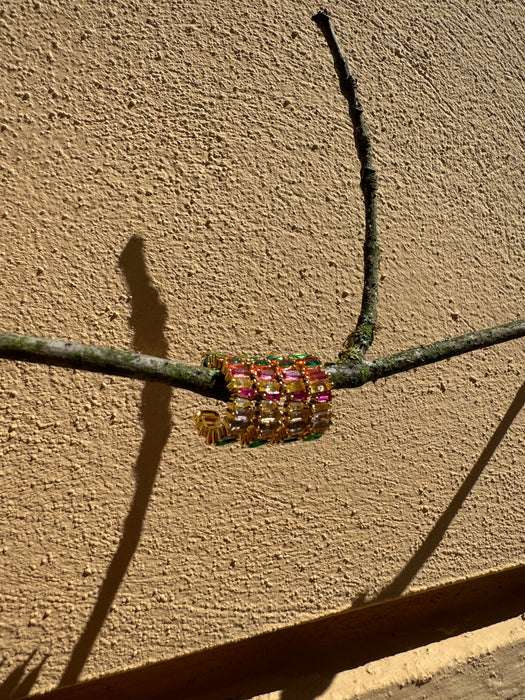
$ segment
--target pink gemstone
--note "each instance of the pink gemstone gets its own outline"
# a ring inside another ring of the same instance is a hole
[[[243,398],[252,399],[255,394],[255,389],[250,387],[241,387],[237,389],[238,395]]]
[[[233,365],[228,368],[229,372],[232,377],[243,376],[250,376],[250,370],[245,367],[241,365]]]
[[[269,401],[279,401],[281,395],[279,391],[266,391],[263,396],[265,397],[263,398]]]
[[[320,381],[328,379],[328,374],[322,370],[318,370],[310,371],[307,369],[305,373],[309,381]]]
[[[301,390],[303,391],[297,391],[292,393],[291,396],[292,401],[305,401],[308,397],[308,395],[307,391]]]
[[[276,374],[273,370],[264,368],[266,369],[257,370],[257,377],[263,381],[271,381],[276,380]]]
[[[326,391],[314,395],[314,399],[318,402],[321,403],[325,402],[333,400],[332,399],[332,392],[330,391]]]
[[[302,379],[302,375],[299,371],[292,369],[287,369],[282,372],[282,377],[283,381],[296,381]]]

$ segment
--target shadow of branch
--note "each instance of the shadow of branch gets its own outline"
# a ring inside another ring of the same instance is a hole
[[[23,698],[28,695],[37,681],[40,673],[49,655],[45,656],[38,665],[26,674],[27,669],[36,652],[36,649],[31,653],[26,660],[13,669],[4,681],[0,684],[0,700],[13,700],[17,698]]]
[[[525,403],[525,382],[524,382],[476,462],[456,493],[445,511],[437,521],[416,552],[394,579],[388,585],[383,588],[374,601],[378,601],[401,595],[439,545],[452,521],[476,483],[491,458]]]
[[[60,685],[70,685],[77,681],[103,625],[139,543],[145,516],[161,460],[162,453],[167,443],[171,427],[170,402],[172,391],[170,386],[145,382],[142,393],[140,413],[143,426],[143,437],[134,470],[135,478],[135,492],[124,526],[120,542],[107,570],[105,578],[100,588],[96,602],[87,623],[74,648],[69,661],[60,681]],[[132,300],[132,310],[130,324],[134,331],[133,347],[139,352],[167,357],[168,345],[164,335],[167,312],[147,273],[142,239],[134,236],[129,241],[120,257],[119,263],[127,282]]]

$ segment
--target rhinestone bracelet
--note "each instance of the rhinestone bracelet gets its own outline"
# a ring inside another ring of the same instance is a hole
[[[218,369],[222,372],[231,395],[223,419],[217,411],[209,409],[197,411],[194,418],[197,431],[205,438],[208,445],[223,445],[237,440],[243,445],[254,447],[267,443],[291,442],[299,439],[308,440],[317,439],[330,428],[332,418],[331,405],[332,396],[328,374],[321,369],[319,359],[310,355],[273,356],[266,359],[255,357],[237,357],[209,352],[202,357],[202,365]]]

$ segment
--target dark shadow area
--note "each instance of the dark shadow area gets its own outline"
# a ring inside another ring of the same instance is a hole
[[[317,674],[302,676],[288,685],[281,691],[280,700],[314,700],[328,689],[334,677],[333,673]]]
[[[445,510],[414,555],[392,581],[379,594],[375,600],[383,600],[401,595],[439,545],[449,526],[473,488],[488,463],[516,417],[525,404],[525,381],[520,388],[508,409],[471,470]]]
[[[525,404],[525,383],[523,383],[497,427],[476,462],[456,493],[445,511],[437,521],[414,555],[392,581],[380,591],[371,603],[397,598],[403,593],[439,545],[451,523],[475,485],[477,481],[518,414]],[[312,700],[324,691],[323,687],[318,691],[314,682],[315,678],[305,678],[298,680],[299,686],[293,684],[282,690],[281,700],[295,699]],[[366,603],[366,592],[352,600],[354,606],[360,606]],[[323,677],[319,680],[327,681],[326,687],[330,686],[333,676]],[[301,682],[307,686],[308,692],[301,694]]]
[[[301,679],[308,674],[318,674],[322,685],[329,684],[328,678],[340,672],[386,657],[512,618],[522,613],[525,587],[525,565],[391,600],[354,608],[326,617],[199,652],[81,683],[73,687],[59,689],[34,697],[49,700],[113,700],[120,697],[129,700],[170,700],[174,698],[188,700],[240,700],[285,688],[289,698],[300,698]]]
[[[98,636],[139,543],[144,519],[165,445],[169,437],[171,424],[170,407],[171,387],[161,384],[145,383],[141,403],[141,419],[143,426],[143,437],[134,470],[135,482],[135,493],[123,527],[123,532],[117,549],[109,565],[96,602],[88,621],[74,648],[70,659],[60,681],[61,686],[76,683]],[[163,357],[167,356],[168,346],[164,334],[167,312],[148,276],[144,255],[142,238],[132,237],[120,257],[119,264],[125,276],[132,300],[132,310],[130,323],[134,331],[133,347],[136,351]]]
[[[525,587],[525,565],[424,591],[399,597],[440,543],[444,534],[525,402],[525,387],[524,383],[464,482],[417,552],[390,584],[383,589],[376,600],[356,606],[337,614],[232,643],[61,689],[39,696],[48,700],[84,700],[95,697],[105,700],[123,696],[130,700],[160,700],[177,697],[193,700],[241,700],[282,689],[281,700],[312,700],[327,689],[336,673],[361,666],[367,663],[512,618],[522,613]]]
[[[40,673],[48,657],[46,655],[37,666],[30,671],[26,673],[27,669],[37,650],[34,650],[26,660],[13,669],[4,681],[0,685],[0,700],[11,700],[26,697],[30,692],[37,681]]]

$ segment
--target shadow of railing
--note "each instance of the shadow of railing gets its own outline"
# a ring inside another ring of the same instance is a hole
[[[135,480],[135,492],[124,525],[120,541],[107,570],[105,578],[99,590],[97,599],[87,623],[74,648],[69,661],[60,681],[60,685],[70,685],[77,681],[102,627],[139,543],[144,519],[161,460],[162,454],[170,433],[171,420],[169,404],[172,392],[170,386],[145,382],[142,394],[140,413],[143,426],[143,437],[134,470]],[[124,274],[131,294],[132,308],[130,324],[134,331],[133,347],[136,351],[161,357],[167,357],[168,345],[163,333],[167,317],[166,308],[152,284],[147,273],[142,238],[132,237],[120,257],[119,263]]]
[[[383,601],[221,646],[89,681],[34,697],[34,700],[110,700],[123,697],[127,700],[170,700],[177,697],[186,700],[240,700],[282,689],[290,698],[297,697],[304,676],[318,674],[323,687],[327,687],[331,678],[339,672],[472,630],[478,629],[522,614],[525,585],[525,565],[406,596],[395,600]]]

